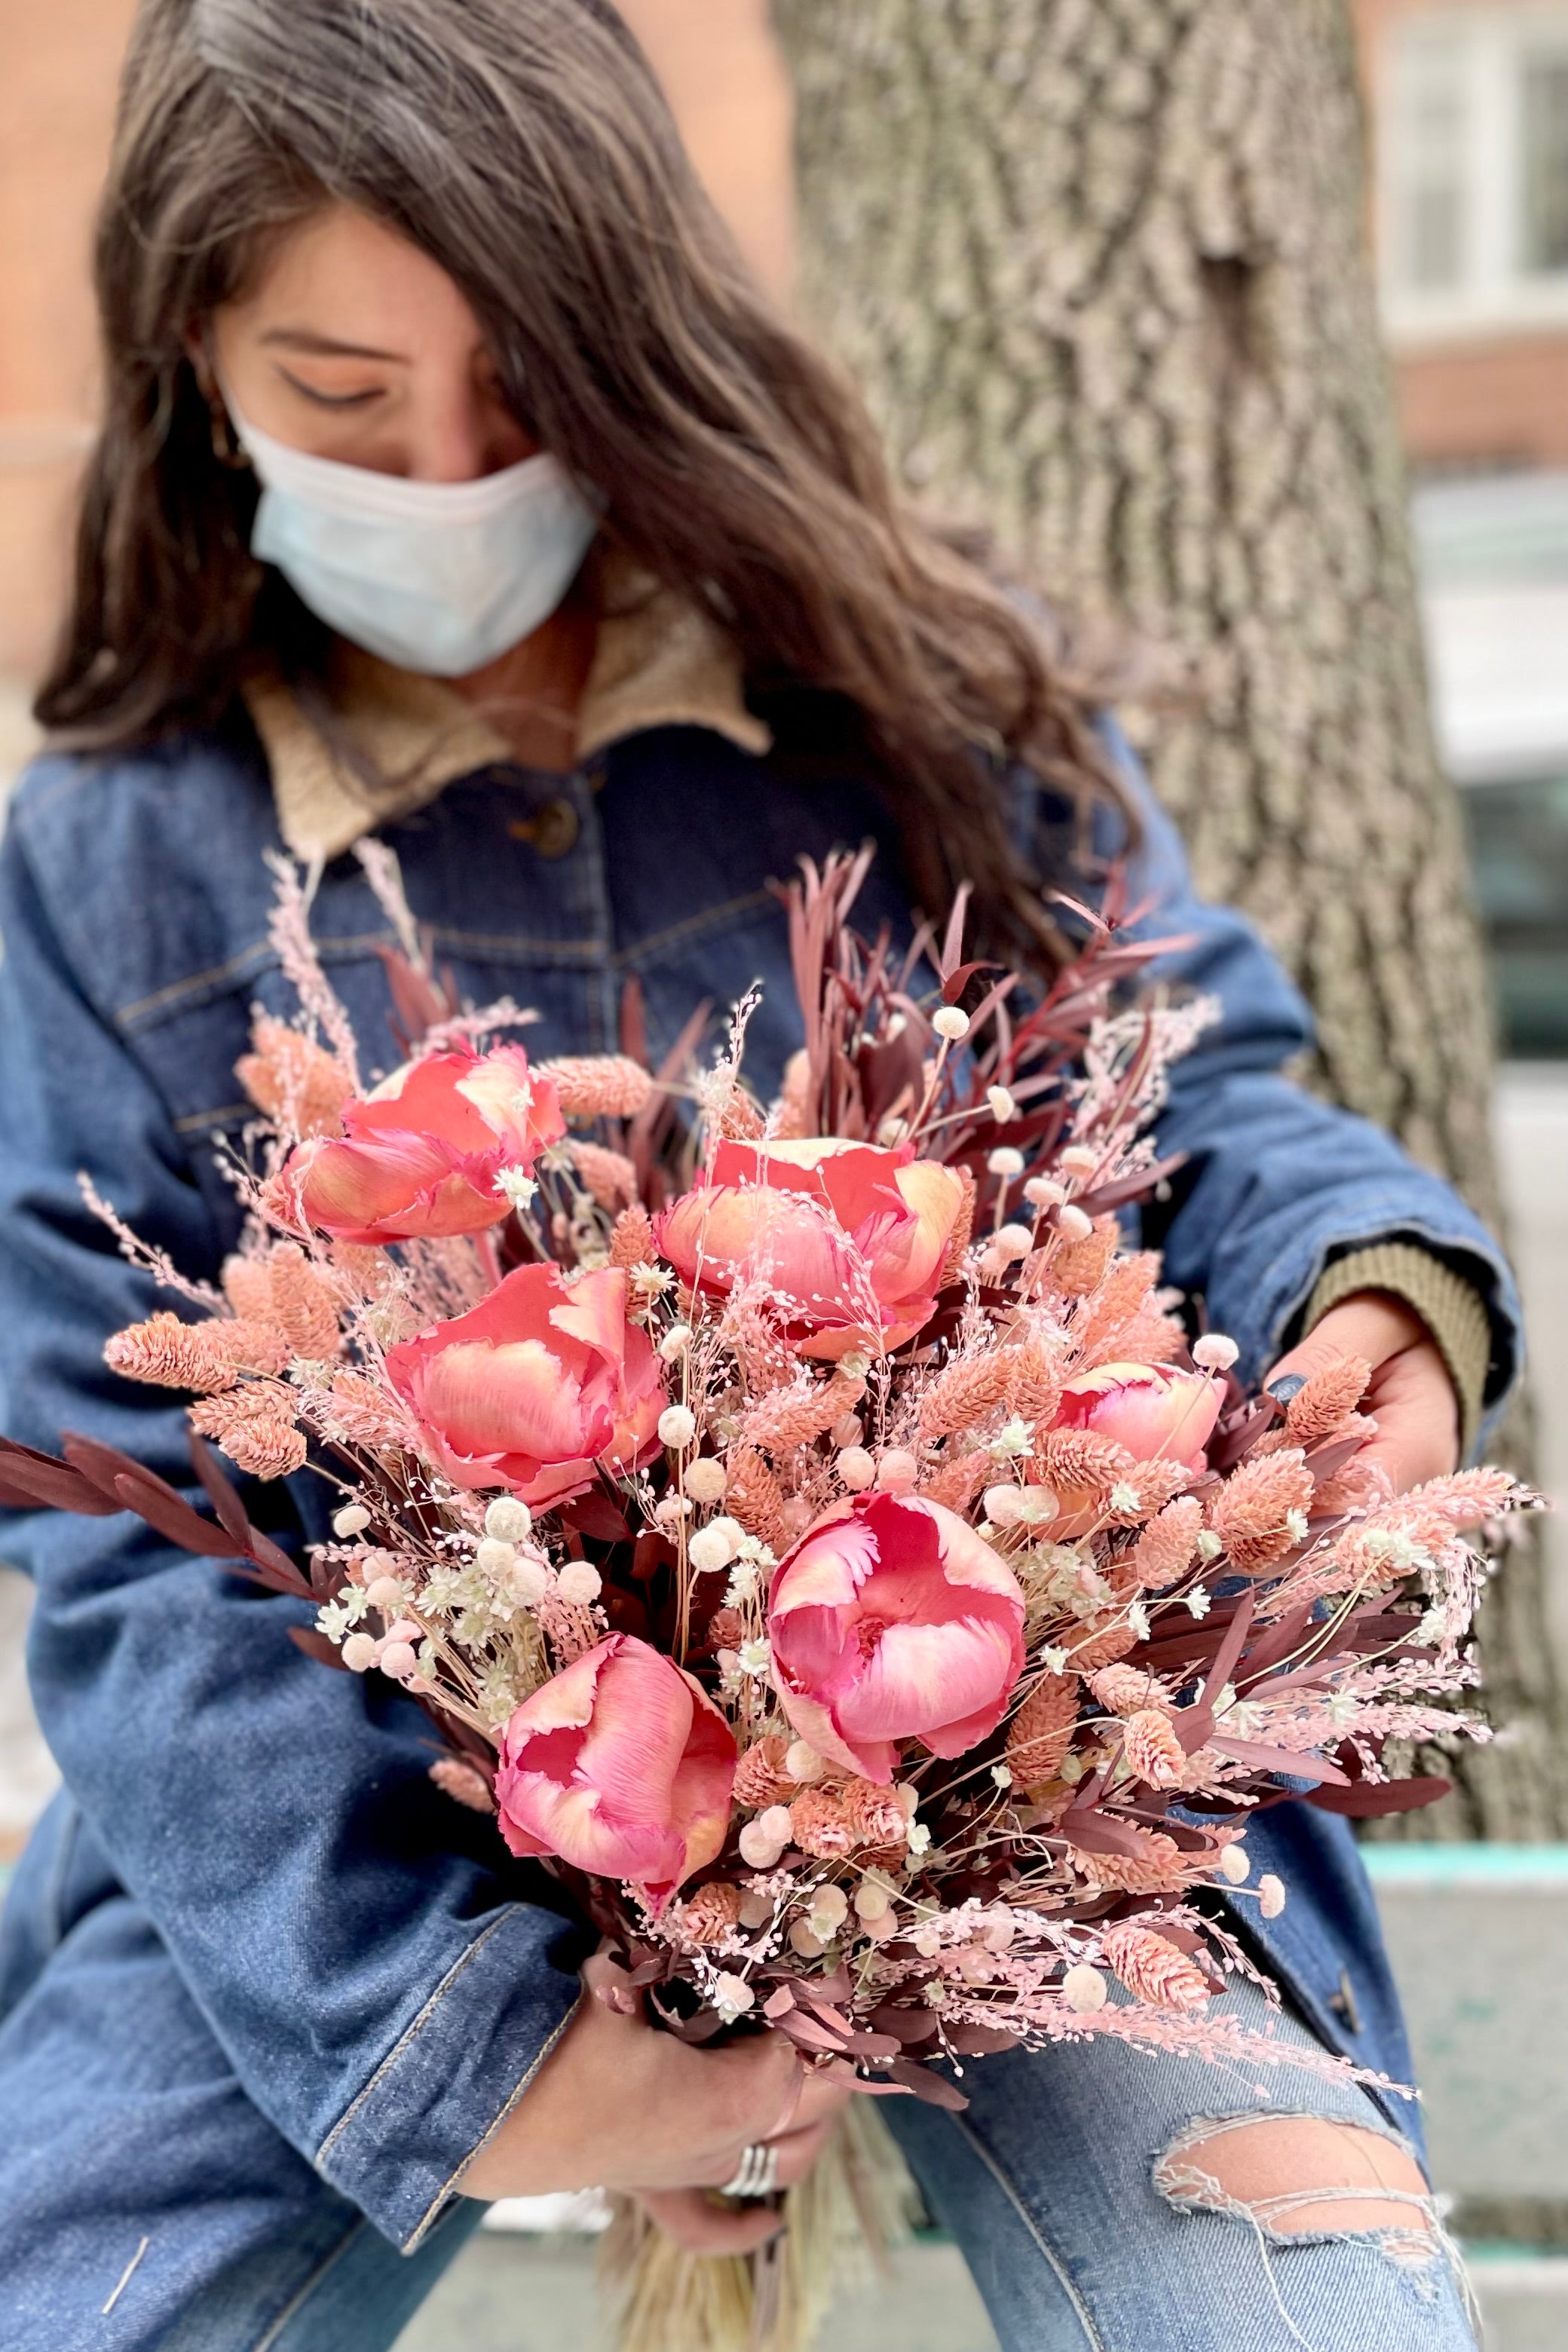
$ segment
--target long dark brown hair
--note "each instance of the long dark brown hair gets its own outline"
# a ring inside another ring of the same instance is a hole
[[[851,713],[887,782],[914,888],[932,912],[969,879],[983,929],[996,950],[1056,961],[1055,929],[984,768],[1019,761],[1086,796],[1109,786],[1083,709],[1038,629],[984,571],[903,508],[860,398],[761,295],[698,184],[647,60],[609,0],[142,0],[128,58],[95,258],[106,360],[107,413],[85,487],[70,610],[60,651],[36,704],[39,720],[67,744],[107,749],[217,722],[231,704],[243,664],[261,647],[299,673],[320,653],[321,635],[282,582],[248,554],[256,484],[221,461],[212,413],[189,354],[212,312],[252,283],[274,240],[329,201],[352,205],[401,231],[449,273],[479,319],[510,401],[542,444],[608,499],[608,537],[710,614],[740,648],[754,695],[804,688],[819,709]]]

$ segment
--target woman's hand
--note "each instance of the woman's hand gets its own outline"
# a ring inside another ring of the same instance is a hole
[[[849,2092],[846,2085],[806,2075],[791,2042],[769,2032],[713,2050],[691,2046],[647,2022],[639,1995],[610,1959],[599,1954],[584,1966],[586,1991],[560,2041],[516,2106],[472,2161],[458,2185],[467,2194],[487,2200],[596,2187],[636,2192],[660,2227],[694,2252],[745,2253],[777,2232],[781,2216],[768,2205],[719,2207],[704,2193],[733,2178],[746,2145],[772,2140],[779,2147],[778,2186],[791,2187],[811,2169]]]
[[[1459,1460],[1460,1418],[1458,1400],[1441,1353],[1421,1318],[1397,1297],[1380,1291],[1354,1295],[1324,1315],[1303,1342],[1280,1360],[1266,1376],[1267,1387],[1289,1375],[1308,1376],[1347,1356],[1359,1355],[1373,1366],[1372,1381],[1361,1409],[1376,1419],[1379,1430],[1364,1458],[1383,1465],[1395,1493],[1455,1470]]]

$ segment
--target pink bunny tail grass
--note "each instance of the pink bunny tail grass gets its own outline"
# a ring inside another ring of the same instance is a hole
[[[1111,1266],[1096,1296],[1080,1307],[1074,1328],[1083,1359],[1092,1362],[1108,1337],[1126,1327],[1144,1307],[1160,1273],[1160,1259],[1156,1253],[1141,1251]],[[1139,1360],[1130,1355],[1126,1360]]]
[[[1352,1355],[1328,1366],[1311,1376],[1287,1405],[1285,1423],[1288,1444],[1307,1447],[1335,1431],[1358,1405],[1372,1377],[1372,1368],[1365,1360]]]
[[[923,1497],[962,1513],[966,1512],[981,1491],[994,1475],[995,1463],[988,1451],[975,1450],[946,1459],[921,1479],[919,1491]]]
[[[1065,1297],[1080,1297],[1100,1289],[1120,1243],[1120,1228],[1114,1215],[1096,1219],[1092,1231],[1079,1240],[1069,1240],[1058,1246],[1049,1262],[1050,1287]]]
[[[825,1433],[859,1402],[864,1383],[837,1373],[829,1380],[810,1384],[795,1384],[772,1392],[747,1414],[742,1425],[742,1439],[747,1445],[784,1456]]]
[[[1183,1952],[1153,1930],[1131,1922],[1112,1927],[1102,1938],[1101,1948],[1106,1961],[1127,1990],[1136,1997],[1165,2010],[1194,2011],[1206,2007],[1214,1988],[1208,1977]]]
[[[330,1285],[311,1265],[297,1244],[285,1242],[277,1244],[267,1262],[272,1317],[287,1336],[294,1355],[308,1361],[327,1361],[337,1356],[340,1341],[338,1307]]]
[[[657,1255],[652,1223],[647,1212],[640,1206],[631,1206],[622,1211],[616,1220],[610,1248],[610,1265],[627,1272],[654,1262]]]
[[[1146,1670],[1112,1664],[1089,1675],[1089,1686],[1096,1701],[1110,1712],[1124,1718],[1152,1707],[1170,1713],[1173,1705],[1156,1679]]]
[[[563,1112],[574,1118],[634,1118],[648,1105],[654,1091],[654,1082],[648,1072],[626,1055],[564,1056],[540,1065],[537,1075],[553,1084]]]
[[[574,1171],[597,1206],[612,1212],[629,1208],[637,1202],[637,1173],[632,1161],[623,1154],[588,1140],[574,1140],[571,1149]]]
[[[343,1111],[355,1090],[341,1065],[332,1055],[289,1025],[268,1015],[258,1015],[252,1028],[252,1051],[238,1060],[235,1072],[247,1094],[266,1117],[301,1139],[340,1132]]]
[[[279,1322],[269,1319],[237,1318],[215,1323],[212,1327],[218,1343],[237,1372],[266,1378],[277,1377],[287,1370],[294,1352],[289,1335]]]
[[[978,1427],[1006,1401],[1014,1368],[1000,1351],[951,1363],[937,1377],[921,1400],[919,1419],[920,1435],[929,1443]]]
[[[730,1454],[729,1479],[725,1498],[727,1509],[745,1531],[778,1552],[787,1549],[793,1533],[785,1513],[784,1488],[763,1456],[752,1448],[737,1446]]]
[[[1181,1786],[1188,1759],[1168,1717],[1158,1708],[1143,1707],[1127,1719],[1123,1735],[1122,1752],[1125,1762],[1135,1778],[1155,1788],[1171,1789]]]
[[[197,1433],[228,1449],[229,1436],[258,1422],[292,1423],[300,1400],[298,1392],[282,1380],[261,1378],[247,1381],[229,1391],[202,1398],[188,1409],[188,1418]]]
[[[1080,1702],[1080,1686],[1076,1674],[1045,1675],[1035,1686],[1013,1717],[1005,1738],[1005,1760],[1015,1779],[1028,1790],[1054,1780],[1071,1746]]]
[[[270,1317],[272,1299],[269,1263],[266,1255],[247,1255],[230,1256],[224,1264],[221,1279],[224,1292],[237,1317],[245,1319],[265,1319]]]
[[[953,1171],[960,1182],[963,1197],[956,1219],[951,1231],[938,1286],[944,1288],[963,1279],[966,1272],[967,1255],[973,1236],[976,1204],[975,1179],[970,1168],[962,1165]]]
[[[460,1804],[476,1812],[491,1814],[496,1811],[493,1796],[484,1774],[475,1766],[452,1756],[437,1759],[428,1768],[428,1777],[446,1794]]]
[[[223,1450],[243,1473],[266,1482],[288,1477],[303,1467],[309,1453],[305,1434],[292,1423],[272,1415],[259,1414],[234,1422],[217,1440]]]
[[[1138,1637],[1123,1613],[1107,1612],[1093,1618],[1081,1632],[1067,1635],[1063,1642],[1072,1671],[1085,1675],[1124,1658],[1137,1644]]]
[[[145,1321],[115,1333],[104,1345],[104,1359],[110,1369],[130,1379],[147,1383],[211,1394],[235,1387],[237,1376],[233,1360],[218,1336],[220,1327],[215,1323],[187,1324],[169,1311],[160,1311]]]
[[[1118,1590],[1135,1587],[1161,1592],[1182,1578],[1194,1559],[1203,1521],[1202,1507],[1194,1496],[1181,1496],[1167,1504],[1147,1526],[1135,1547],[1117,1563],[1113,1580]]]
[[[1194,1877],[1207,1878],[1211,1867],[1208,1856],[1188,1857],[1164,1832],[1138,1832],[1138,1851],[1133,1853],[1100,1853],[1073,1847],[1068,1853],[1073,1869],[1095,1886],[1135,1895],[1165,1893]]]
[[[1295,1548],[1298,1538],[1287,1523],[1289,1514],[1305,1512],[1312,1499],[1314,1482],[1300,1451],[1291,1450],[1242,1465],[1221,1488],[1209,1509],[1209,1527],[1224,1546],[1232,1566],[1241,1574],[1259,1574]]]

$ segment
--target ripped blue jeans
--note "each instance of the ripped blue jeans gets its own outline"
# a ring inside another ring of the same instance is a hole
[[[30,1933],[41,1907],[26,1863],[0,1933],[0,2341],[5,2352],[387,2352],[481,2216],[480,2206],[458,2198],[412,2255],[405,2255],[285,2142],[246,2094],[157,1937],[132,1899],[119,1892],[91,1904],[49,1952]],[[1310,2207],[1311,2186],[1294,2183],[1250,2217],[1210,2187],[1203,2140],[1208,2123],[1300,2114],[1340,2119],[1406,2147],[1384,2109],[1356,2086],[1277,2068],[1236,2070],[1186,2058],[1142,2055],[1107,2040],[973,2062],[964,2076],[971,2106],[958,2116],[902,2098],[880,2103],[934,2212],[960,2243],[1007,2352],[1475,2352],[1457,2266],[1427,2200],[1416,2199],[1406,2228],[1281,2235],[1286,2206]],[[1226,2004],[1258,2020],[1263,1997],[1246,1989]],[[1280,2032],[1309,2041],[1308,2030],[1287,2018]]]
[[[1379,2143],[1419,2159],[1419,2150],[1362,2087],[1276,2066],[1248,2067],[1136,2052],[1110,2040],[986,2057],[967,2066],[963,2085],[972,2104],[957,2116],[911,2100],[885,2100],[882,2109],[934,2215],[959,2242],[1005,2352],[1476,2352],[1463,2271],[1428,2195],[1379,2187],[1380,2228],[1344,2227],[1342,2200],[1331,2226],[1312,2227],[1312,2208],[1375,2174]],[[1324,2180],[1287,2179],[1244,2201],[1226,2183],[1253,2125],[1295,2116],[1358,2126],[1357,2163]],[[1264,2021],[1263,1998],[1254,1988],[1237,1988],[1226,2005],[1250,2023]],[[1287,2011],[1279,2038],[1310,2044],[1310,2029]]]

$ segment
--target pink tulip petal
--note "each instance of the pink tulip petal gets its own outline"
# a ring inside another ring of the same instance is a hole
[[[834,1699],[834,1717],[850,1740],[927,1737],[932,1730],[994,1706],[998,1717],[1017,1674],[1015,1660],[1019,1645],[1005,1626],[969,1618],[944,1624],[893,1624],[882,1633],[854,1685]]]
[[[840,1734],[826,1706],[781,1685],[780,1696],[784,1710],[795,1732],[831,1765],[851,1774],[859,1775],[883,1785],[890,1784],[897,1750],[890,1741],[852,1743]]]
[[[427,1363],[423,1385],[422,1410],[443,1429],[450,1444],[473,1456],[521,1453],[550,1460],[591,1450],[584,1446],[583,1395],[578,1383],[540,1341],[529,1339],[505,1346],[458,1344],[445,1348]]]

